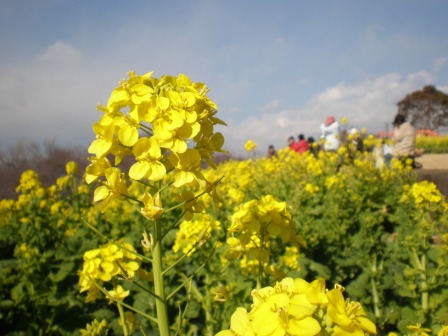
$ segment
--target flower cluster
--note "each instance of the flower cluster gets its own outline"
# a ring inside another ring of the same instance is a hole
[[[80,330],[81,336],[106,336],[108,332],[107,320],[102,320],[100,323],[97,319],[93,320],[91,324],[87,324],[86,329],[84,329]]]
[[[120,86],[113,90],[106,106],[100,105],[97,108],[104,113],[100,120],[92,126],[97,138],[89,146],[89,153],[95,155],[90,158],[91,164],[87,167],[85,179],[89,183],[103,176],[102,185],[95,190],[95,201],[100,201],[107,205],[111,199],[128,195],[126,176],[108,160],[112,155],[115,159],[114,165],[118,165],[126,156],[131,156],[134,162],[127,173],[130,178],[138,181],[155,182],[163,180],[169,171],[174,171],[174,186],[192,185],[205,188],[206,180],[199,170],[203,160],[214,167],[212,159],[214,152],[221,151],[224,139],[221,133],[214,133],[215,124],[226,124],[215,116],[218,107],[207,96],[208,89],[204,83],[194,83],[185,75],[173,76],[163,76],[159,79],[152,77],[152,72],[141,76],[129,71],[129,79],[120,81]]]
[[[39,190],[42,186],[39,175],[34,171],[32,170],[26,170],[21,174],[19,186],[16,188],[16,192],[24,194]]]
[[[79,170],[77,163],[73,161],[69,161],[66,165],[66,173],[68,174],[57,179],[56,184],[60,190],[64,190],[69,184],[73,179],[78,172]]]
[[[329,335],[353,335],[376,334],[376,327],[368,318],[360,303],[344,300],[342,286],[337,286],[331,290],[326,290],[324,279],[318,279],[310,283],[300,278],[286,278],[272,287],[266,287],[252,291],[253,303],[250,311],[240,307],[234,313],[231,318],[230,329],[219,332],[216,336],[271,335],[279,336],[288,335],[317,335],[324,331]]]
[[[249,152],[251,152],[255,150],[257,146],[257,144],[252,140],[248,140],[245,144],[244,146],[246,151]]]
[[[114,243],[109,243],[99,248],[84,253],[84,261],[83,268],[79,273],[79,278],[80,292],[89,291],[85,302],[94,301],[99,293],[99,288],[105,282],[109,282],[118,275],[125,278],[130,278],[134,277],[135,273],[140,267],[141,258],[137,256],[133,247],[127,243],[120,244],[120,246]],[[123,293],[121,289],[114,290]]]
[[[215,220],[210,215],[205,213],[198,214],[192,221],[185,220],[181,223],[179,229],[176,234],[175,242],[172,249],[176,253],[181,250],[183,254],[191,255],[196,249],[196,245],[200,245],[204,243],[209,237],[212,231],[212,230],[216,230],[221,229],[220,222]]]
[[[231,250],[231,255],[237,257],[245,256],[250,260],[256,260],[263,264],[269,264],[269,245],[273,237],[278,236],[284,244],[291,244],[297,246],[299,241],[299,237],[295,235],[294,227],[292,221],[291,216],[286,207],[286,202],[279,202],[271,195],[267,195],[258,200],[253,200],[243,204],[239,208],[231,217],[231,224],[228,230],[229,232],[238,235],[227,238],[227,242]]]
[[[403,195],[401,201],[406,201],[410,198],[413,199],[416,208],[421,209],[430,210],[433,206],[437,204],[441,204],[445,201],[443,196],[434,183],[425,180],[415,183],[410,186],[406,186],[407,191]]]

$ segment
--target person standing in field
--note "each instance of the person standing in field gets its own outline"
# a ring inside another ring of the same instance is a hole
[[[394,129],[394,134],[393,139],[395,143],[391,152],[385,155],[385,160],[387,165],[390,166],[390,162],[393,157],[406,160],[405,159],[409,158],[413,161],[411,163],[414,168],[415,162],[414,158],[415,154],[416,133],[415,129],[410,122],[406,121],[406,117],[401,114],[397,114],[394,119],[393,123]]]
[[[277,156],[277,153],[273,145],[269,145],[267,153],[267,157],[270,158],[275,157],[273,156]]]
[[[291,150],[297,152],[298,142],[296,142],[294,137],[292,136],[291,135],[288,139],[288,145]]]
[[[322,148],[326,151],[336,151],[340,148],[339,129],[339,125],[335,118],[331,116],[327,117],[327,118],[325,123],[320,125],[322,133],[321,138],[325,141]]]
[[[308,151],[309,147],[307,140],[305,140],[305,136],[302,134],[301,133],[298,137],[297,147],[296,151],[298,152],[296,153],[302,154],[307,151]]]

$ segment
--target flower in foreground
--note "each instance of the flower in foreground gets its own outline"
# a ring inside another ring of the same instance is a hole
[[[319,322],[312,316],[319,305],[310,303],[307,296],[307,291],[304,285],[305,281],[303,283],[290,278],[286,278],[272,287],[266,287],[252,291],[253,301],[252,309],[249,313],[243,308],[238,308],[232,316],[230,330],[226,330],[219,333],[218,336],[235,335],[271,335],[275,336],[292,335],[301,335],[310,336],[317,335],[321,329]]]
[[[357,335],[362,335],[366,332],[370,334],[376,334],[376,326],[368,319],[366,314],[360,303],[356,302],[345,301],[342,293],[340,289],[336,288],[327,293],[327,297],[329,302],[327,312],[328,317],[336,324],[334,333],[337,335],[346,335],[350,334]]]
[[[356,335],[363,336],[367,333],[376,334],[376,326],[369,320],[360,304],[356,302],[345,301],[339,288],[329,291],[325,290],[325,281],[321,278],[310,283],[300,278],[295,279],[286,278],[272,287],[266,287],[252,291],[253,302],[251,311],[247,312],[244,308],[238,308],[232,316],[229,330],[220,331],[217,336],[254,335],[291,336],[295,335],[310,336],[321,334],[322,327],[332,335]]]

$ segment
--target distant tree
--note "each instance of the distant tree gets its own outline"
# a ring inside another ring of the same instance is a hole
[[[418,129],[425,129],[436,130],[440,128],[448,126],[448,94],[438,90],[433,86],[429,85],[423,87],[421,90],[413,92],[397,103],[398,109],[398,113],[405,115],[412,124]]]
[[[78,163],[80,176],[84,172],[85,168],[88,164],[86,150],[81,148],[72,147],[68,148],[61,147],[52,142],[47,142],[42,145],[31,143],[19,142],[8,149],[0,151],[0,200],[6,198],[16,199],[17,195],[15,189],[18,186],[22,172],[28,169],[32,169],[38,173],[41,179],[43,186],[47,187],[55,183],[56,179],[66,174],[65,167],[66,163],[70,161],[74,161]]]

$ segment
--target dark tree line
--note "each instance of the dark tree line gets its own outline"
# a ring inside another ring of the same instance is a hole
[[[36,171],[39,175],[44,188],[54,184],[57,178],[66,175],[65,164],[70,161],[78,162],[80,175],[83,173],[88,162],[87,158],[88,154],[86,149],[76,148],[63,148],[52,142],[48,142],[41,145],[30,143],[19,142],[19,143],[0,152],[0,199],[10,198],[16,199],[17,195],[15,190],[19,183],[22,172],[29,169]]]
[[[427,129],[435,131],[448,127],[448,94],[436,89],[433,85],[428,85],[419,90],[407,95],[407,96],[397,103],[398,109],[398,113],[405,115],[415,128],[420,129]]]

